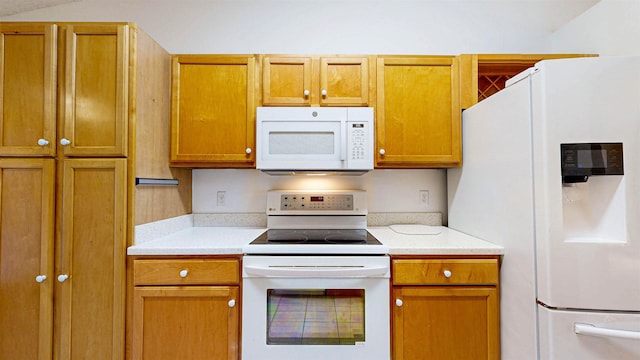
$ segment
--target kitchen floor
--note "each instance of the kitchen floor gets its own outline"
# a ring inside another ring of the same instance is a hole
[[[364,293],[359,290],[355,291],[351,290],[268,290],[268,332],[267,340],[269,344],[296,345],[322,344],[327,345],[352,345],[358,342],[364,341]]]

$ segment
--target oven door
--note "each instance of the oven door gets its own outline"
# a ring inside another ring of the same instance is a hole
[[[242,358],[246,360],[297,359],[313,360],[348,359],[389,360],[390,356],[389,287],[389,258],[385,256],[339,256],[244,256],[243,268]]]

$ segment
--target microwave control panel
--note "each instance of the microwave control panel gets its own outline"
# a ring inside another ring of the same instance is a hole
[[[360,161],[365,160],[366,156],[367,148],[367,138],[366,134],[368,123],[357,123],[353,122],[348,124],[348,131],[349,141],[351,145],[348,149],[350,152],[349,157],[349,161]]]
[[[346,168],[351,169],[373,169],[373,135],[374,131],[373,108],[348,108],[348,114],[346,124],[346,134],[347,138],[346,143]]]

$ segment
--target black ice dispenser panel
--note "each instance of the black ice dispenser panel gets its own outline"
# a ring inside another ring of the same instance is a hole
[[[575,143],[571,144],[561,144],[561,157],[562,177],[563,183],[569,183],[586,182],[589,176],[596,175],[623,175],[623,148],[622,143]]]

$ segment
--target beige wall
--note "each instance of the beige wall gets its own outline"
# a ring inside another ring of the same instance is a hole
[[[497,0],[338,0],[159,0],[95,0],[76,2],[7,17],[6,20],[105,21],[135,21],[171,53],[325,53],[440,54],[512,52],[548,52],[550,32],[573,15],[567,6],[553,6],[555,1],[530,2]],[[591,3],[598,0],[571,0],[580,3]]]
[[[597,53],[608,56],[640,55],[640,0],[600,0],[602,1],[554,33],[551,38],[551,51],[582,52]]]

